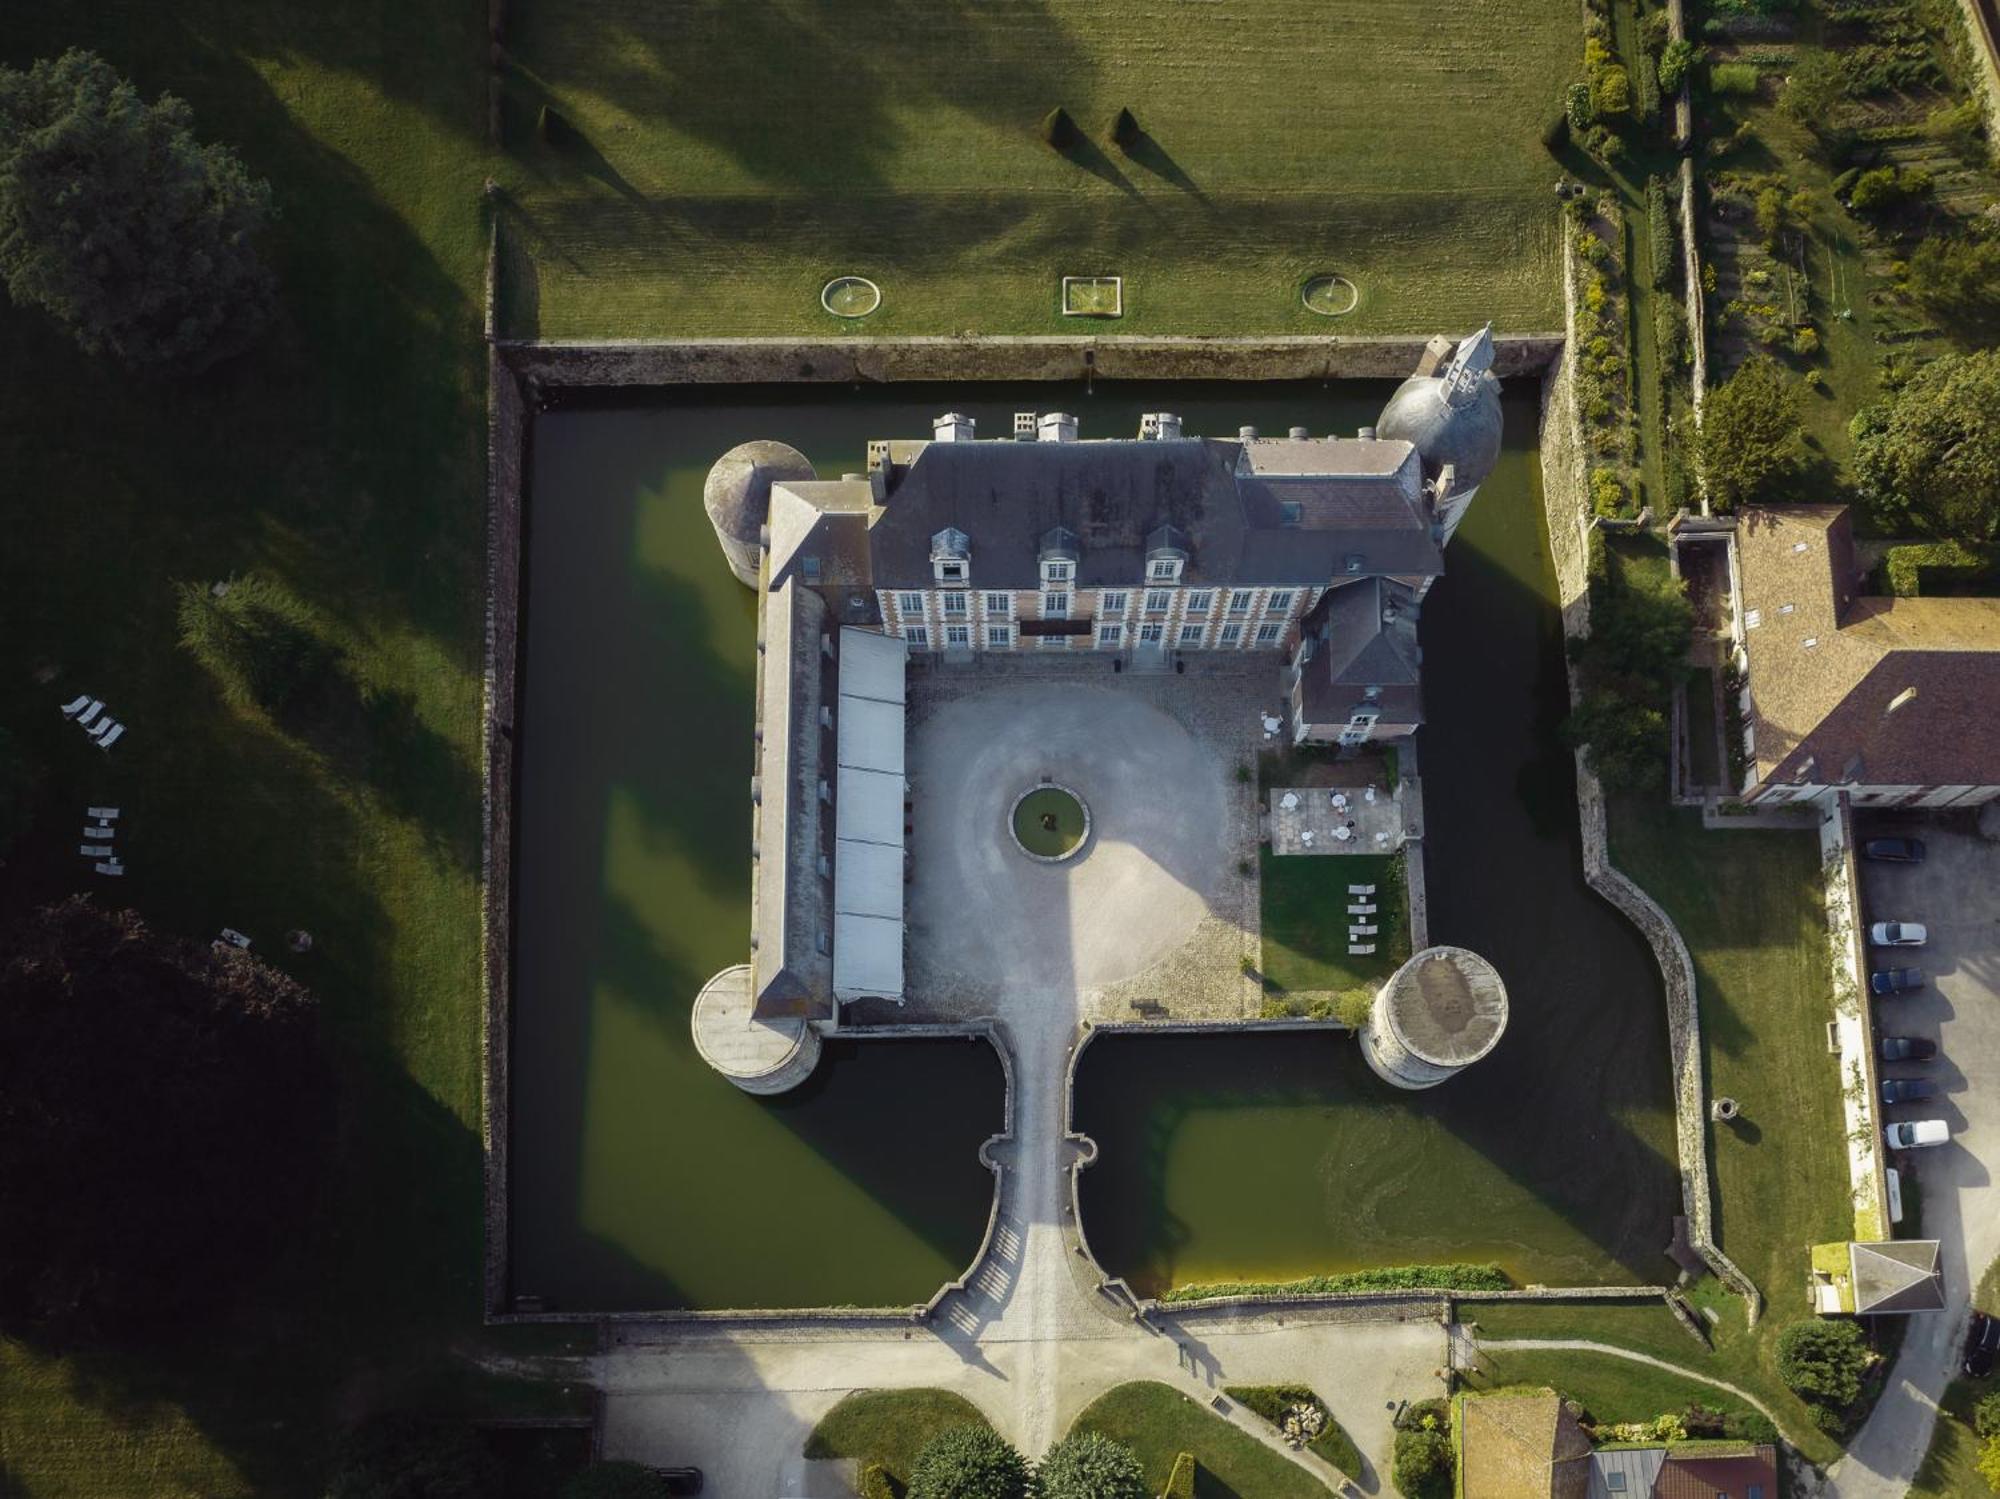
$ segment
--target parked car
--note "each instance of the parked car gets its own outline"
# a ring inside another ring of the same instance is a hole
[[[1885,1079],[1881,1084],[1881,1092],[1883,1103],[1891,1105],[1929,1100],[1937,1096],[1937,1088],[1930,1080],[1918,1078]]]
[[[1885,1140],[1890,1149],[1910,1149],[1944,1145],[1949,1139],[1950,1132],[1947,1122],[1941,1119],[1892,1123],[1884,1129]]]
[[[1926,853],[1925,844],[1919,839],[1899,837],[1887,837],[1865,841],[1862,848],[1863,856],[1868,859],[1883,862],[1922,863]]]
[[[1937,1043],[1922,1038],[1901,1036],[1883,1036],[1880,1041],[1879,1048],[1881,1059],[1891,1062],[1925,1062],[1937,1057]]]
[[[1924,988],[1925,978],[1922,970],[1915,968],[1891,968],[1876,971],[1870,975],[1870,992],[1878,996],[1892,995]]]
[[[1987,1378],[1993,1370],[1996,1354],[2000,1352],[2000,1320],[1975,1309],[1967,1334],[1962,1364],[1963,1372],[1972,1378]]]
[[[1923,946],[1927,940],[1927,930],[1922,924],[1911,922],[1877,922],[1870,927],[1870,939],[1874,946],[1886,947],[1907,946]]]

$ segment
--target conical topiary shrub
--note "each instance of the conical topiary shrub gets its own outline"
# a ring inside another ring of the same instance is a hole
[[[1128,153],[1136,146],[1144,134],[1129,108],[1121,108],[1112,122],[1110,129],[1110,137],[1115,144]]]
[[[1047,144],[1058,151],[1066,150],[1076,144],[1080,138],[1080,133],[1072,117],[1065,108],[1058,106],[1050,111],[1043,119],[1041,125],[1042,137]]]

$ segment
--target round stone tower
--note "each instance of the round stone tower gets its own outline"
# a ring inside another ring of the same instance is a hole
[[[1437,504],[1445,541],[1456,528],[1479,485],[1491,474],[1501,452],[1503,423],[1499,380],[1490,372],[1494,354],[1490,324],[1460,344],[1445,368],[1436,374],[1418,374],[1405,381],[1389,400],[1375,426],[1379,437],[1410,442],[1419,452],[1425,482],[1436,486],[1447,466],[1453,470],[1449,489]]]
[[[821,1050],[821,1035],[804,1018],[792,1016],[760,1018],[753,1011],[750,965],[740,964],[721,970],[706,983],[696,999],[691,1020],[696,1047],[703,1060],[744,1091],[762,1096],[783,1093],[805,1081],[815,1069]]]
[[[775,482],[815,479],[816,474],[808,459],[787,444],[771,440],[759,440],[733,447],[714,464],[705,482],[704,505],[719,544],[734,575],[749,588],[759,586],[760,533],[767,519],[771,486]]]
[[[1468,949],[1436,945],[1413,955],[1382,987],[1359,1034],[1363,1055],[1372,1069],[1386,1081],[1411,1091],[1435,1086],[1491,1052],[1505,1030],[1509,1004],[1503,981],[1490,963]]]

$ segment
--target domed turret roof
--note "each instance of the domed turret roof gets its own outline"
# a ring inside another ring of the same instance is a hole
[[[809,460],[789,445],[773,440],[757,440],[732,448],[713,465],[704,486],[704,507],[718,534],[755,547],[768,514],[770,489],[774,482],[815,480],[816,474]]]
[[[1438,376],[1415,376],[1403,382],[1387,404],[1376,426],[1380,438],[1409,441],[1419,452],[1426,477],[1435,479],[1446,465],[1454,466],[1454,487],[1459,494],[1482,483],[1492,473],[1501,449],[1503,419],[1499,397],[1499,381],[1490,371],[1493,354],[1490,326],[1462,342],[1449,365]]]

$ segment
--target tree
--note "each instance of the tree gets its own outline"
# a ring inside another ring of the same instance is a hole
[[[1931,174],[1922,168],[1904,170],[1894,166],[1882,166],[1862,172],[1849,189],[1849,205],[1857,213],[1873,217],[1881,217],[1930,192],[1933,185]]]
[[[598,1461],[572,1476],[562,1487],[559,1499],[667,1499],[668,1492],[665,1481],[649,1467],[632,1461]]]
[[[1967,331],[1982,339],[2000,330],[2000,233],[1977,235],[1931,235],[1920,241],[1909,258],[1908,284],[1911,294],[1948,330]]]
[[[486,1499],[500,1488],[500,1466],[467,1426],[399,1414],[379,1417],[350,1432],[338,1445],[327,1499]]]
[[[1025,1499],[1031,1489],[1031,1475],[1024,1457],[989,1427],[967,1424],[945,1428],[927,1441],[912,1465],[906,1492],[907,1499]]]
[[[1783,1330],[1777,1344],[1778,1370],[1786,1385],[1809,1402],[1841,1411],[1853,1405],[1861,1396],[1863,1378],[1874,1359],[1859,1325],[1853,1321],[1813,1318],[1794,1322]]]
[[[2000,350],[1944,356],[1925,366],[1890,401],[1862,410],[1849,426],[1855,441],[1853,462],[1858,481],[1878,523],[1892,528],[1911,525],[1939,536],[1984,546],[2000,535],[2000,425],[1993,417],[2000,408]]]
[[[1594,102],[1598,116],[1622,116],[1631,112],[1633,91],[1629,74],[1623,66],[1611,63],[1598,74],[1594,91]]]
[[[1565,96],[1565,111],[1570,131],[1576,135],[1583,135],[1596,121],[1596,108],[1591,88],[1587,83],[1578,82],[1569,86]]]
[[[324,679],[336,655],[315,633],[309,614],[296,598],[271,579],[253,575],[228,580],[221,595],[199,583],[177,584],[180,643],[215,676],[228,701],[278,715]]]
[[[1696,453],[1713,501],[1726,510],[1759,497],[1801,474],[1807,463],[1799,384],[1767,357],[1761,355],[1745,364],[1728,380],[1712,388],[1705,405]]]
[[[1779,96],[1779,107],[1796,122],[1816,132],[1827,128],[1835,109],[1845,97],[1846,81],[1837,55],[1816,48],[1803,51],[1785,80]]]
[[[1669,94],[1678,92],[1690,69],[1699,59],[1699,49],[1686,38],[1670,40],[1661,53],[1658,72],[1660,85],[1663,91]]]
[[[330,1115],[328,1077],[317,1044],[317,1004],[294,980],[233,949],[221,950],[153,933],[134,913],[104,911],[82,896],[18,917],[0,937],[0,1210],[0,1327],[136,1337],[206,1317],[281,1258],[311,1210]]]
[[[1609,789],[1649,792],[1660,790],[1664,779],[1667,719],[1661,709],[1629,699],[1609,689],[1598,689],[1583,696],[1561,727],[1561,736],[1568,747],[1582,751],[1591,769]]]
[[[1040,1499],[1152,1499],[1140,1461],[1129,1447],[1097,1432],[1081,1432],[1069,1435],[1050,1446],[1037,1471],[1037,1488]]]
[[[15,303],[44,309],[90,354],[110,354],[134,368],[191,371],[243,350],[265,329],[275,309],[274,281],[257,257],[254,241],[271,215],[272,192],[226,146],[197,142],[188,105],[168,94],[147,106],[135,88],[93,53],[73,50],[22,71],[0,68],[0,275]]]
[[[1982,1444],[1976,1460],[1977,1469],[1992,1490],[2000,1493],[2000,1437],[1986,1439]]]
[[[1407,1499],[1444,1499],[1451,1493],[1453,1460],[1450,1441],[1443,1430],[1431,1426],[1397,1431],[1393,1451],[1392,1482]]]

